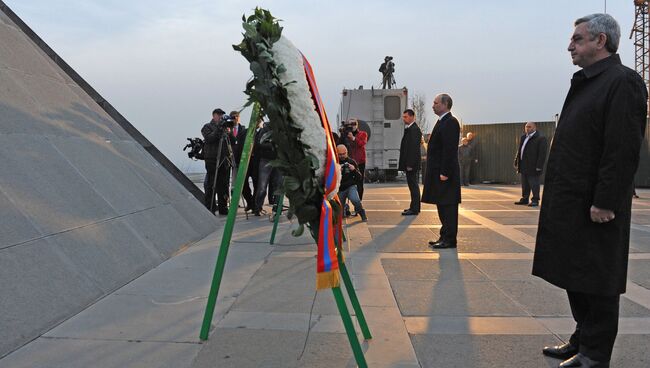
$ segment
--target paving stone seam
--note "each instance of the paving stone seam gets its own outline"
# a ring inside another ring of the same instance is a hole
[[[171,344],[194,345],[203,345],[204,343],[200,341],[176,341],[160,340],[138,339],[124,339],[102,338],[96,338],[88,337],[84,338],[78,337],[51,336],[46,336],[42,335],[38,339],[57,341],[55,340],[64,341],[82,341],[105,342],[117,342],[140,343],[156,343]]]

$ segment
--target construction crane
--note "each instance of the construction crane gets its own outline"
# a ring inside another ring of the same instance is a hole
[[[635,10],[635,21],[630,34],[630,39],[634,38],[635,54],[635,69],[643,79],[647,88],[649,85],[649,79],[650,77],[648,69],[650,65],[649,55],[650,47],[649,36],[650,38],[649,5],[649,0],[634,0]]]

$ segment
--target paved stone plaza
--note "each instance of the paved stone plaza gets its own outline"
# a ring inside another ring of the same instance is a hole
[[[565,293],[530,274],[539,209],[513,205],[520,190],[514,186],[472,186],[463,190],[458,249],[431,251],[427,245],[440,227],[434,205],[424,205],[419,217],[404,217],[399,214],[409,205],[406,184],[369,185],[363,200],[370,220],[365,224],[355,217],[348,220],[347,261],[374,338],[362,344],[369,367],[556,367],[559,361],[541,356],[542,346],[562,342],[572,330],[573,324]],[[331,292],[315,292],[315,245],[307,235],[295,239],[288,233],[293,225],[284,218],[274,246],[268,244],[272,224],[265,217],[246,217],[242,214],[238,218],[210,339],[202,344],[198,337],[221,234],[221,229],[168,260],[0,361],[0,368],[83,367],[186,367],[191,368],[224,367],[351,367],[355,364]],[[650,190],[638,190],[642,198],[634,201],[628,292],[621,300],[620,330],[612,363],[613,367],[650,367],[650,240]],[[311,330],[306,341],[312,303]]]

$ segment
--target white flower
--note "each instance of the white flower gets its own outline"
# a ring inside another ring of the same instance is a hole
[[[288,98],[291,106],[290,113],[290,117],[296,124],[302,128],[302,132],[300,136],[301,141],[310,147],[307,151],[315,156],[318,160],[319,165],[316,171],[317,177],[322,178],[326,159],[326,136],[319,116],[313,102],[304,69],[302,56],[298,49],[285,37],[281,37],[278,41],[273,44],[272,51],[274,55],[274,59],[277,65],[284,65],[286,72],[279,75],[280,80],[284,84],[295,81],[287,86]]]

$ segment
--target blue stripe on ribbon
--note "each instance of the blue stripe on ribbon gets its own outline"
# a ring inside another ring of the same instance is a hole
[[[330,252],[329,252],[331,245],[329,242],[328,230],[330,229],[331,209],[326,199],[324,199],[323,204],[325,207],[325,217],[323,230],[324,234],[322,234],[324,242],[324,248],[323,252],[324,256],[324,271],[326,272],[331,271],[332,267],[332,261],[330,257]]]

